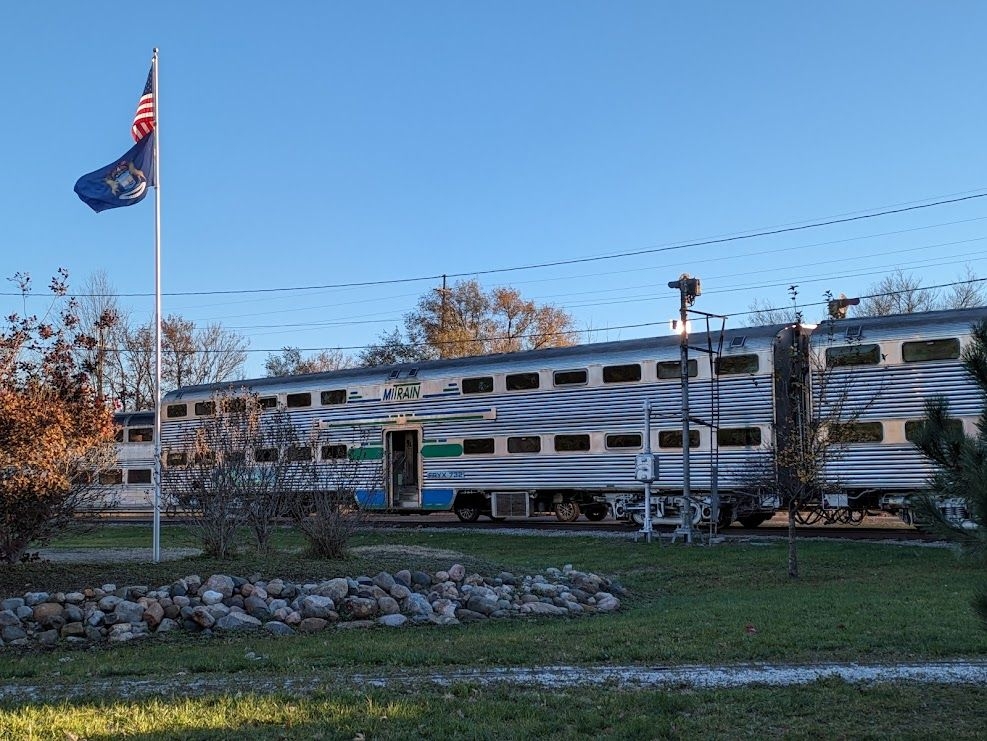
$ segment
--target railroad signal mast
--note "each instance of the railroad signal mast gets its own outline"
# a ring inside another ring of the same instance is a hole
[[[678,328],[680,335],[680,349],[682,412],[683,486],[682,493],[681,522],[673,536],[673,540],[681,537],[688,545],[693,542],[692,505],[690,478],[690,420],[689,397],[688,319],[689,309],[701,293],[701,283],[699,278],[692,277],[684,272],[678,280],[669,282],[667,287],[680,290],[680,315]]]

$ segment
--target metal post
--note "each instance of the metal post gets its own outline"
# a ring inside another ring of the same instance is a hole
[[[667,283],[670,288],[677,288],[680,293],[680,337],[682,432],[683,466],[683,480],[681,518],[681,523],[675,534],[675,538],[682,537],[685,542],[691,544],[693,540],[691,484],[690,479],[690,439],[689,375],[688,348],[688,310],[700,292],[700,281],[696,278],[692,278],[687,274],[682,274],[679,280]]]
[[[152,561],[157,564],[160,560],[160,530],[162,458],[161,433],[161,365],[162,343],[161,312],[161,262],[160,189],[160,131],[159,120],[160,102],[158,84],[158,49],[154,48],[152,63],[153,68],[154,128],[150,135],[154,137],[155,215],[155,348],[154,375],[154,443],[155,457],[153,469],[154,479],[153,521],[152,534]]]
[[[652,498],[651,481],[647,479],[644,483],[644,499],[645,503],[644,520],[642,530],[645,536],[646,542],[651,542],[653,531],[651,510]],[[652,452],[650,443],[651,435],[651,405],[650,400],[645,400],[644,450],[645,455],[651,456]]]

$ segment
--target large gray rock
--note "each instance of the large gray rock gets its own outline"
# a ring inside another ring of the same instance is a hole
[[[377,622],[382,625],[389,627],[400,627],[404,625],[408,622],[408,618],[406,616],[399,614],[388,614],[378,618]]]
[[[377,612],[377,601],[371,598],[355,597],[348,597],[342,603],[339,608],[340,615],[349,620],[364,620],[373,617]]]
[[[203,604],[208,605],[213,605],[221,603],[224,599],[231,595],[225,595],[220,591],[211,589],[200,591],[200,598]]]
[[[262,622],[256,618],[245,613],[235,612],[231,613],[216,620],[214,627],[217,631],[232,632],[237,631],[256,630],[262,626]]]
[[[596,608],[598,612],[603,612],[605,613],[617,611],[620,607],[620,600],[611,594],[604,592],[599,592],[595,595],[596,601]]]
[[[200,594],[206,591],[213,591],[220,592],[224,598],[228,598],[232,596],[234,589],[234,581],[232,577],[222,574],[213,574],[202,585],[199,590]]]
[[[325,629],[329,623],[324,618],[310,617],[303,619],[298,625],[298,631],[304,633],[312,633],[321,631]]]
[[[395,582],[394,577],[389,573],[382,571],[373,578],[373,583],[377,586],[386,591],[389,591],[394,586]]]
[[[24,595],[24,604],[31,607],[35,606],[48,601],[50,596],[48,592],[29,592]]]
[[[114,610],[118,623],[136,623],[142,621],[145,608],[142,604],[125,600],[118,603]]]
[[[291,636],[295,634],[295,631],[289,626],[282,622],[276,621],[268,621],[263,625],[264,630],[273,635],[278,636]]]
[[[335,609],[334,601],[329,596],[313,595],[309,595],[300,600],[299,611],[303,618],[319,618],[326,619],[329,613]]]
[[[344,578],[335,578],[318,584],[311,592],[311,594],[329,597],[337,604],[341,602],[348,594],[350,590],[350,585],[348,580]]]

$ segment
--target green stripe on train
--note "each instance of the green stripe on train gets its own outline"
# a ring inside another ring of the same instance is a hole
[[[348,452],[348,458],[353,461],[368,460],[379,460],[383,459],[384,453],[383,447],[379,446],[369,446],[365,447],[360,447],[350,448]]]
[[[421,449],[421,454],[423,458],[458,457],[463,454],[463,448],[461,444],[432,444],[430,445],[423,445]]]

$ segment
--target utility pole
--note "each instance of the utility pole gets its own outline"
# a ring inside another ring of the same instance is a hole
[[[669,282],[667,287],[680,290],[680,315],[679,324],[680,338],[682,429],[683,469],[683,481],[681,519],[681,524],[674,534],[675,538],[682,537],[686,543],[691,544],[693,539],[691,486],[690,477],[690,442],[689,375],[688,350],[688,313],[695,300],[701,293],[701,284],[699,279],[690,277],[687,273],[683,273],[678,280]]]

